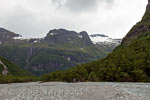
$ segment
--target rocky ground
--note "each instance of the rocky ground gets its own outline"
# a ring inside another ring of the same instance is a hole
[[[149,97],[150,91],[150,84],[142,83],[94,83],[90,82],[84,83],[59,83],[55,82],[45,83],[40,83],[36,82],[34,83],[25,83],[5,84],[1,84],[0,87],[0,100],[150,100],[150,95]]]

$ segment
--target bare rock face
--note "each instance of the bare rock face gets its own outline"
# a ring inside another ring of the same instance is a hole
[[[46,37],[45,36],[44,41],[49,43],[50,44],[64,44],[68,43],[76,45],[80,44],[87,45],[92,45],[92,42],[89,37],[87,32],[83,31],[83,32],[78,33],[74,31],[70,31],[63,29],[53,29],[55,30],[50,30]],[[78,40],[78,44],[77,42]]]
[[[133,27],[125,37],[122,41],[122,44],[125,44],[130,42],[130,41],[135,39],[139,37],[138,36],[145,33],[150,32],[150,0],[148,0],[148,4],[146,8],[146,11],[141,21],[139,22],[135,25]]]

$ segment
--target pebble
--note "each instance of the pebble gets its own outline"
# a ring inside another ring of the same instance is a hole
[[[97,82],[75,83],[68,83],[58,82],[54,82],[42,83],[34,82],[32,83],[21,83],[5,84],[1,84],[0,87],[0,100],[150,100],[150,96],[149,96],[144,93],[149,93],[147,92],[150,91],[150,84],[142,84],[144,83],[139,84],[133,83],[104,83]]]

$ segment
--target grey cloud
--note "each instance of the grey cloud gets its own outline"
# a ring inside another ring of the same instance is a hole
[[[17,33],[22,35],[26,37],[35,37],[40,36],[39,33],[43,32],[44,29],[42,28],[45,26],[41,25],[44,23],[39,22],[37,18],[36,14],[35,14],[32,12],[20,6],[16,7],[15,7],[13,11],[11,13],[4,16],[3,17],[3,18],[0,17],[0,20],[3,27],[4,25],[4,28],[6,28]],[[2,19],[4,19],[5,17],[5,20]]]
[[[50,29],[59,28],[64,28],[69,29],[73,27],[75,27],[75,24],[76,26],[78,22],[76,21],[80,19],[78,19],[74,21],[68,15],[68,14],[62,16],[59,12],[59,14],[47,15],[48,17],[48,19],[42,18],[41,15],[38,14],[34,12],[33,11],[21,6],[16,6],[18,7],[13,8],[11,12],[12,13],[6,13],[5,15],[1,14],[0,15],[0,27],[2,27],[8,29],[21,35],[25,37],[42,37],[46,35]]]
[[[93,33],[103,33],[107,35],[109,35],[113,37],[117,37],[115,36],[121,37],[127,33],[127,32],[131,27],[133,25],[141,18],[145,11],[145,7],[147,3],[146,0],[142,5],[143,0],[133,0],[132,2],[135,2],[135,4],[130,2],[132,1],[130,0],[42,0],[44,1],[38,0],[23,0],[23,1],[18,0],[14,0],[12,5],[8,5],[9,0],[0,0],[0,27],[2,27],[20,34],[26,37],[40,37],[45,36],[47,32],[51,29],[58,28],[64,28],[69,30],[82,31],[84,30],[92,34]],[[130,16],[134,13],[135,16]],[[113,5],[113,9],[109,9],[112,7]],[[5,1],[4,3],[1,1]],[[121,17],[124,16],[124,18]]]
[[[52,0],[52,1],[55,5],[56,3],[58,7],[61,8],[65,8],[69,10],[69,11],[76,12],[83,12],[96,11],[97,9],[100,5],[105,3],[109,5],[113,5],[114,4],[114,0]]]

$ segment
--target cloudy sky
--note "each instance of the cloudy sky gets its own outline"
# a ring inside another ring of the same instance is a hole
[[[70,30],[74,30],[78,32],[82,31],[86,31],[90,34],[101,33],[101,34],[105,34],[113,38],[121,38],[126,35],[126,34],[130,29],[133,25],[140,21],[145,11],[147,2],[149,0],[0,0],[0,27],[2,27],[23,35],[25,37],[41,37],[45,36],[48,32],[49,30],[53,29],[64,28]]]

